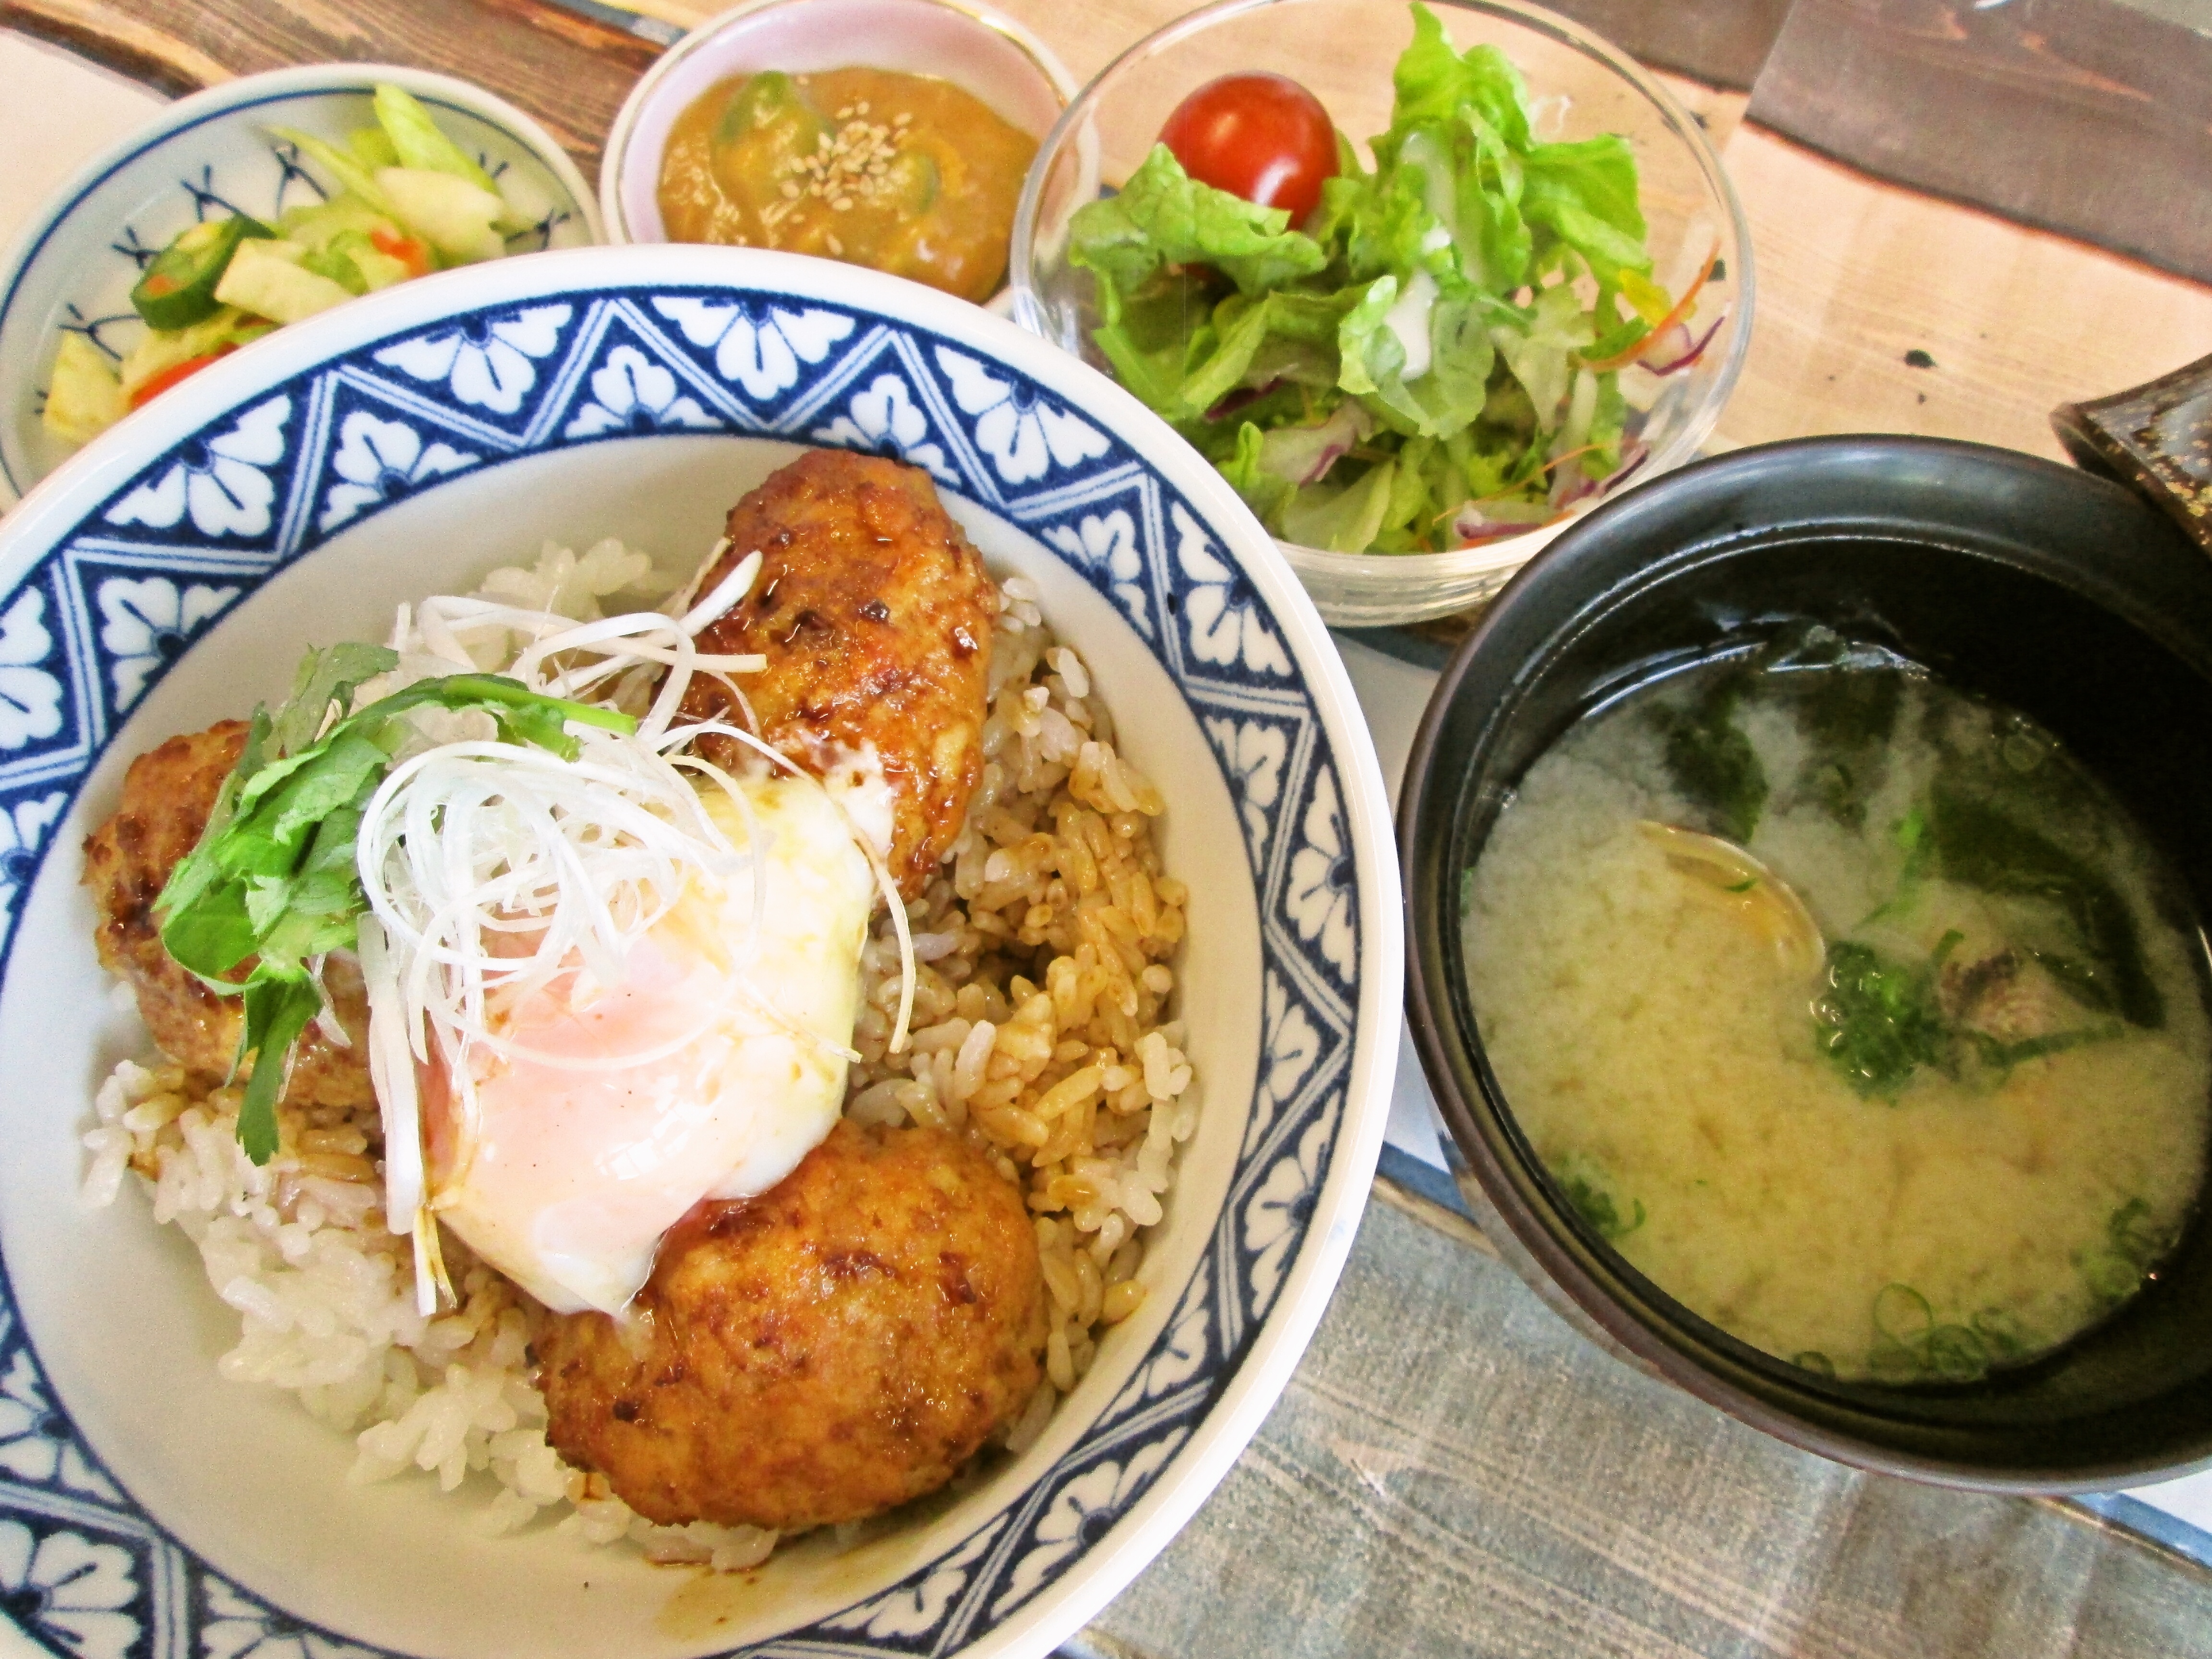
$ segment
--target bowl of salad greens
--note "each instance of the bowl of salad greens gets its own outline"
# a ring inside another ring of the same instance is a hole
[[[1733,191],[1698,124],[1654,77],[1577,23],[1513,0],[1436,0],[1401,9],[1366,0],[1222,0],[1160,29],[1109,65],[1072,103],[1035,160],[1017,213],[1010,269],[1017,320],[1115,376],[1212,461],[1260,516],[1330,623],[1370,627],[1440,617],[1486,602],[1537,549],[1589,506],[1692,458],[1715,423],[1747,349],[1754,284],[1748,230]]]
[[[246,76],[176,102],[154,124],[93,160],[35,216],[0,267],[0,502],[21,495],[77,450],[184,379],[283,326],[366,293],[486,258],[602,240],[593,199],[574,165],[545,130],[506,101],[452,77],[394,65],[322,64]]]

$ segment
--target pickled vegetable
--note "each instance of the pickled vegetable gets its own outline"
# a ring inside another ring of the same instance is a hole
[[[45,429],[68,444],[82,444],[178,381],[279,325],[303,319],[357,296],[450,265],[501,257],[507,237],[529,228],[529,219],[503,198],[493,176],[437,127],[422,105],[398,87],[380,83],[373,95],[379,125],[352,131],[341,146],[291,127],[270,127],[270,135],[291,145],[325,200],[289,207],[272,228],[242,214],[190,225],[154,257],[130,295],[148,333],[115,364],[87,337],[65,332],[59,342],[43,416]]]
[[[247,216],[239,215],[196,224],[177,236],[154,260],[131,292],[132,305],[150,328],[179,329],[204,320],[220,307],[215,292],[240,244],[247,239],[270,239],[276,233]]]

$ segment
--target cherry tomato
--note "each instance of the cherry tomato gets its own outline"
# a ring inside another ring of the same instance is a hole
[[[1307,216],[1320,201],[1322,182],[1339,171],[1334,126],[1319,100],[1296,82],[1275,74],[1252,72],[1224,76],[1198,88],[1177,106],[1159,136],[1191,177],[1261,205],[1285,209],[1295,225]]]

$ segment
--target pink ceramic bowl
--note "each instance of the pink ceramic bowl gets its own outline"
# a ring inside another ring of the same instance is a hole
[[[687,106],[714,84],[731,76],[773,69],[797,72],[859,66],[941,77],[974,95],[1006,121],[1042,141],[1076,90],[1075,80],[1054,55],[1023,25],[971,0],[752,0],[703,23],[673,47],[639,81],[612,125],[601,168],[599,198],[608,240],[616,244],[666,241],[655,191],[669,130]]]

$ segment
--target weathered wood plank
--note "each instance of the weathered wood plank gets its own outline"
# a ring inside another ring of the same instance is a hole
[[[1880,176],[2130,254],[2179,274],[2212,282],[2212,215],[2204,211],[2206,181],[2212,179],[2212,36],[2110,0],[2018,0],[1986,7],[1960,0],[1797,0],[1755,86],[1748,118],[1804,145]]]
[[[1747,122],[1723,153],[1750,216],[1759,264],[1758,313],[1745,372],[1720,423],[1721,439],[1740,444],[1813,434],[1857,431],[1904,432],[1975,440],[2065,459],[2047,422],[2055,405],[2139,384],[2212,350],[2212,290],[2119,256],[1899,188],[1837,164]]]
[[[537,0],[448,0],[434,5],[404,0],[229,0],[219,7],[184,0],[0,0],[0,24],[58,42],[168,92],[185,93],[233,76],[314,61],[389,62],[458,74],[508,98],[538,120],[593,179],[606,131],[629,89],[659,50],[650,42],[568,9]]]

